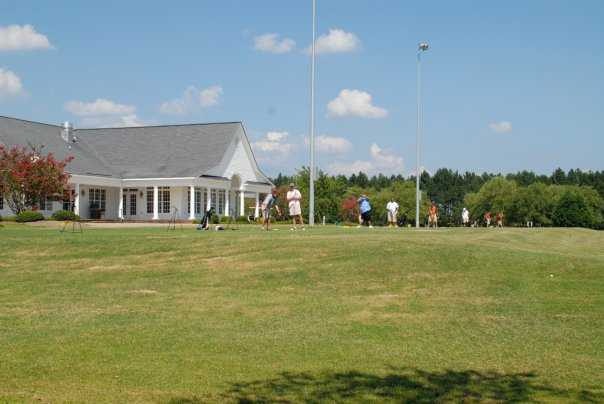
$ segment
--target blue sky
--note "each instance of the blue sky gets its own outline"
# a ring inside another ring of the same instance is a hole
[[[565,1],[424,1],[420,2],[319,0],[319,45],[317,92],[318,165],[326,171],[348,173],[360,169],[370,172],[413,174],[415,164],[416,88],[416,43],[427,40],[432,48],[423,55],[424,101],[424,133],[423,166],[430,171],[443,167],[473,171],[508,172],[527,169],[549,174],[555,167],[604,170],[604,77],[604,2],[599,0]],[[158,1],[46,2],[3,0],[0,4],[0,114],[50,123],[73,121],[76,127],[230,121],[243,121],[264,170],[271,175],[279,171],[291,173],[308,161],[309,73],[310,59],[305,51],[311,41],[310,0],[208,1],[182,1],[170,4]]]

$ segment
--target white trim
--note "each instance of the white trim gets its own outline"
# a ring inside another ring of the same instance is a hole
[[[249,192],[268,193],[271,191],[272,187],[271,185],[251,184],[243,184],[241,189],[246,191]]]
[[[81,175],[77,175],[71,174],[68,182],[72,184],[90,185],[97,186],[118,187],[122,186],[122,181],[121,179],[102,177]]]
[[[230,188],[230,180],[224,179],[201,177],[190,177],[188,178],[149,179],[125,180],[122,181],[123,187],[143,187],[160,186],[183,187],[189,187],[192,185],[198,187]]]
[[[126,181],[148,181],[167,180],[194,180],[198,178],[199,177],[166,177],[164,178],[126,178],[121,180]]]

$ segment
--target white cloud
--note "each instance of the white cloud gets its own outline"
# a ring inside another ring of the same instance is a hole
[[[370,147],[370,154],[377,168],[381,170],[385,170],[391,172],[402,173],[404,166],[403,158],[394,154],[390,151],[381,149],[375,142]]]
[[[372,105],[372,96],[368,93],[363,91],[344,89],[339,93],[338,97],[328,103],[328,114],[333,117],[338,117],[353,116],[367,118],[383,118],[388,115],[388,111],[383,108]]]
[[[136,109],[134,106],[116,103],[117,102],[101,98],[99,98],[92,102],[70,101],[64,104],[65,110],[75,115],[84,117],[89,116],[125,115],[129,115],[134,113]]]
[[[127,127],[145,126],[147,123],[140,119],[137,114],[129,114],[122,116],[92,116],[84,117],[79,124],[83,127],[96,128]]]
[[[270,142],[280,142],[286,140],[289,135],[288,132],[284,132],[272,131],[267,133],[265,137]]]
[[[290,52],[294,49],[296,44],[295,41],[289,38],[283,38],[281,39],[279,34],[273,33],[269,33],[261,35],[254,37],[254,49],[258,51],[272,53],[277,54],[281,54]]]
[[[353,52],[360,48],[361,43],[358,37],[353,33],[344,31],[344,30],[335,28],[337,29],[330,29],[328,34],[321,35],[316,40],[316,44],[315,49],[318,54]],[[306,50],[307,54],[311,52],[311,47],[309,46]]]
[[[352,148],[352,143],[348,139],[341,137],[332,136],[324,135],[320,135],[315,138],[315,142],[316,150],[321,153],[328,154],[343,154],[349,152]],[[308,136],[305,139],[305,144],[308,146],[310,142]]]
[[[161,113],[176,115],[184,115],[193,111],[199,108],[207,108],[219,104],[223,91],[222,86],[214,85],[207,88],[200,90],[193,86],[187,87],[183,93],[182,97],[162,103],[159,109]]]
[[[489,128],[495,132],[498,133],[508,133],[512,131],[512,126],[511,122],[505,121],[499,121],[501,122],[496,122],[489,124]]]
[[[402,157],[396,155],[390,151],[382,149],[375,142],[370,146],[369,151],[371,158],[370,160],[357,160],[349,163],[343,162],[335,162],[328,166],[328,171],[333,174],[339,174],[350,175],[361,171],[369,175],[374,175],[380,173],[387,175],[392,174],[402,174],[404,170],[404,162]]]
[[[92,102],[72,101],[66,102],[64,106],[65,110],[77,116],[82,118],[79,125],[83,127],[123,127],[142,126],[146,124],[140,119],[136,113],[136,107],[131,105],[121,104],[103,98],[99,98]]]
[[[349,163],[338,162],[330,164],[328,167],[328,172],[337,175],[342,174],[348,176],[361,172],[366,173],[370,173],[374,172],[375,168],[372,162],[360,160],[356,160],[356,161]]]
[[[12,96],[19,95],[23,93],[23,87],[20,78],[14,73],[12,71],[0,68],[0,97],[7,96]]]
[[[23,50],[46,49],[51,49],[52,45],[46,36],[37,32],[33,26],[29,25],[11,25],[4,27],[0,27],[0,51],[14,51]]]
[[[205,108],[217,105],[219,103],[221,95],[223,94],[223,90],[221,86],[214,85],[201,91],[199,96],[199,100],[201,107]]]
[[[289,132],[269,131],[262,138],[257,141],[252,143],[252,147],[254,151],[260,154],[260,159],[266,161],[282,158],[287,156],[296,148],[296,144],[286,142],[289,136]]]

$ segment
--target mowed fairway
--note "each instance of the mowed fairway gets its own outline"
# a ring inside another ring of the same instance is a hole
[[[568,229],[448,229],[425,231],[328,227],[293,233],[284,228],[267,233],[247,226],[238,231],[199,233],[190,228],[168,232],[165,228],[90,229],[81,234],[62,234],[56,229],[7,224],[0,231],[0,402],[168,402],[175,403],[259,401],[308,402],[494,401],[601,402],[604,394],[604,232]]]

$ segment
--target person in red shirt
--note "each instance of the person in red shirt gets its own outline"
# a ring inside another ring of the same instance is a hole
[[[491,221],[492,216],[490,211],[488,211],[484,214],[484,218],[486,225],[486,227],[490,227]]]
[[[435,203],[433,201],[429,210],[429,217],[428,228],[432,226],[434,226],[437,230],[438,226],[438,209]]]

